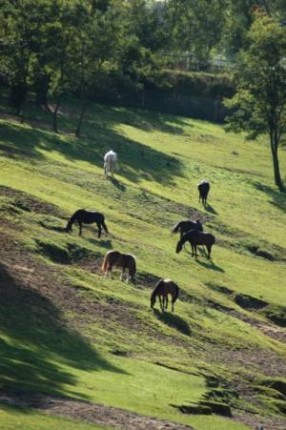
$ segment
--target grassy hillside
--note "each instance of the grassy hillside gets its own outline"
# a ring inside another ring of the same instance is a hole
[[[248,143],[240,136],[225,133],[221,127],[189,119],[132,110],[104,108],[96,105],[88,114],[83,137],[77,140],[69,132],[74,120],[69,110],[62,111],[59,136],[49,131],[47,114],[32,112],[26,124],[20,125],[11,117],[1,118],[0,163],[1,171],[0,204],[1,229],[0,304],[1,349],[0,372],[0,400],[5,406],[0,415],[0,428],[15,428],[14,421],[20,422],[27,429],[37,428],[46,429],[68,426],[71,418],[75,418],[72,429],[86,429],[92,423],[110,428],[192,428],[198,430],[244,430],[263,424],[270,429],[285,429],[286,393],[286,307],[285,303],[286,273],[285,220],[286,198],[273,187],[272,170],[268,146],[265,142]],[[188,246],[179,254],[174,253],[178,237],[171,234],[172,225],[185,218],[202,219],[205,230],[217,236],[210,261],[203,254],[194,260]],[[135,284],[120,283],[118,270],[114,271],[112,279],[104,279],[100,269],[104,254],[111,249],[134,254],[137,259],[138,271]],[[171,277],[180,287],[180,296],[173,313],[150,309],[150,295],[159,277]],[[98,239],[95,225],[84,226],[81,238],[76,225],[69,234],[64,231],[68,218],[80,207],[104,212],[110,233]],[[119,153],[120,170],[113,180],[103,178],[102,155],[111,147]],[[199,204],[196,185],[204,177],[212,182],[208,206],[205,211]],[[286,152],[281,151],[281,167],[285,172]]]

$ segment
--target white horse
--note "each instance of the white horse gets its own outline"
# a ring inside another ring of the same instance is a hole
[[[113,175],[113,173],[118,170],[117,161],[118,158],[116,153],[112,150],[111,150],[107,152],[104,157],[104,171],[105,177],[108,177],[109,173],[112,177]]]

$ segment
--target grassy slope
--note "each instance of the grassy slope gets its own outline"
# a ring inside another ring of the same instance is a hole
[[[285,346],[242,319],[253,318],[258,324],[268,324],[266,317],[272,314],[285,318],[285,292],[282,283],[285,278],[285,200],[272,185],[272,171],[267,147],[262,143],[245,143],[241,137],[225,134],[221,127],[181,118],[95,106],[88,119],[84,138],[78,140],[67,134],[58,136],[37,127],[23,126],[6,121],[1,121],[1,183],[6,187],[26,193],[58,207],[59,214],[25,210],[31,200],[3,194],[1,198],[1,215],[5,220],[5,230],[42,264],[50,266],[79,296],[96,307],[97,313],[79,311],[76,307],[65,309],[63,316],[45,320],[32,312],[33,320],[28,319],[31,312],[29,304],[15,303],[4,309],[1,320],[6,367],[3,373],[5,385],[74,396],[192,425],[198,430],[215,429],[244,429],[243,425],[219,416],[191,415],[182,414],[170,405],[197,404],[208,391],[208,376],[215,375],[221,382],[220,388],[233,385],[238,376],[243,380],[252,377],[257,385],[268,376],[261,366],[245,362],[247,353],[273,355],[285,363]],[[217,236],[212,263],[200,256],[196,262],[187,252],[176,255],[174,251],[177,237],[170,235],[170,229],[176,222],[189,216],[199,216],[206,220],[206,229]],[[121,284],[116,275],[112,281],[103,279],[98,268],[104,254],[110,248],[134,253],[138,261],[138,280],[136,286]],[[73,211],[81,206],[104,212],[111,235],[98,241],[92,227],[85,227],[83,237],[62,234],[54,227],[63,227]],[[150,289],[157,277],[172,277],[183,290],[182,298],[176,305],[176,315],[155,313],[149,310]],[[261,414],[279,413],[272,396],[258,391],[256,400],[250,408],[243,396],[240,400],[230,399],[230,404],[243,409],[247,407]],[[111,147],[119,153],[121,171],[114,182],[104,180],[102,173],[102,154]],[[207,212],[198,205],[196,185],[201,178],[209,178],[212,186]],[[240,293],[261,300],[269,305],[257,312],[247,312],[234,301]],[[274,262],[254,255],[249,250],[253,246],[275,257]],[[76,324],[77,332],[61,329],[61,318]],[[7,370],[16,361],[16,375],[7,377]],[[228,351],[242,352],[242,361]],[[281,167],[286,165],[285,150],[281,155]],[[63,127],[67,126],[70,118],[63,116]],[[82,335],[90,339],[92,346],[85,344]],[[63,309],[52,303],[55,314]],[[23,363],[29,361],[29,378]],[[59,264],[64,255],[70,264]],[[233,312],[222,312],[222,306]],[[40,329],[34,332],[35,322]]]

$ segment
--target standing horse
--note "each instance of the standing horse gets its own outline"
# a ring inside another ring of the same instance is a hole
[[[207,203],[207,199],[210,188],[210,184],[208,181],[204,180],[198,184],[199,196],[199,203],[201,200],[203,205],[206,209]]]
[[[177,284],[171,280],[169,279],[162,279],[157,282],[157,283],[151,295],[150,304],[152,309],[156,303],[156,299],[158,296],[160,305],[162,312],[168,307],[168,295],[171,295],[172,299],[172,312],[174,312],[174,304],[176,301],[178,297],[179,293],[179,288]]]
[[[129,272],[129,276],[127,276],[127,283],[129,279],[133,282],[134,281],[134,277],[136,273],[136,260],[134,255],[128,254],[123,254],[114,250],[106,252],[103,263],[101,268],[106,277],[112,270],[113,266],[122,268],[121,277],[120,275],[120,280],[123,281],[125,271],[127,268]]]
[[[197,258],[197,245],[202,245],[206,246],[208,253],[206,258],[210,259],[212,246],[215,242],[215,237],[210,233],[201,232],[193,230],[188,232],[187,232],[177,244],[176,249],[176,253],[179,253],[182,249],[183,246],[186,241],[189,241],[191,245],[192,249],[192,256],[196,256]]]
[[[189,220],[183,220],[175,225],[171,231],[173,233],[181,232],[180,233],[180,238],[187,232],[191,230],[203,231],[203,226],[200,220],[194,221],[196,222]]]
[[[110,173],[111,177],[115,171],[118,170],[117,161],[118,158],[116,153],[112,150],[109,150],[104,156],[104,172],[106,179]]]
[[[108,235],[108,229],[105,223],[105,218],[103,214],[98,212],[90,211],[88,211],[84,209],[79,209],[74,213],[70,219],[67,224],[66,229],[67,232],[72,231],[72,227],[73,223],[77,221],[79,225],[79,236],[81,236],[82,232],[82,224],[89,224],[96,223],[98,228],[98,238],[100,238],[102,230],[102,226],[105,231]]]

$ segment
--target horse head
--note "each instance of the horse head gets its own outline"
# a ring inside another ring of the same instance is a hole
[[[180,240],[177,244],[176,249],[176,253],[177,253],[181,252],[183,245]]]

